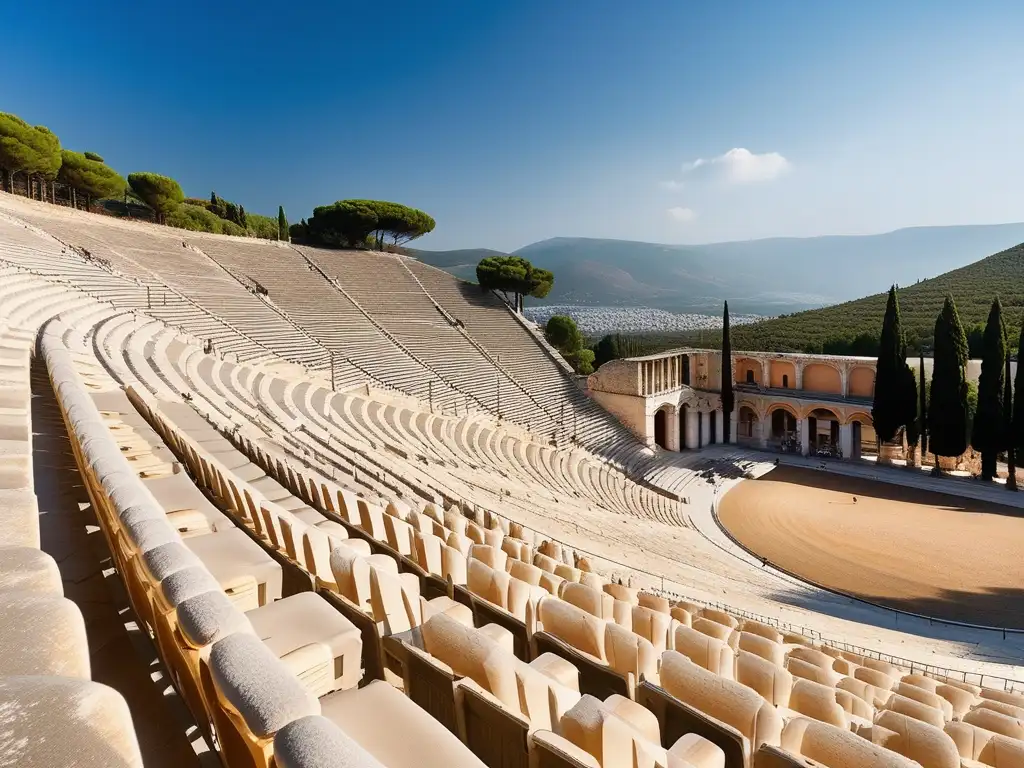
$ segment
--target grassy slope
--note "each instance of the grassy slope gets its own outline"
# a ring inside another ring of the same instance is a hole
[[[912,348],[920,341],[930,349],[935,319],[947,294],[953,295],[965,330],[985,322],[992,299],[998,295],[1002,301],[1005,319],[1015,348],[1024,308],[1024,245],[1019,245],[969,265],[900,289],[899,296],[903,322]],[[732,333],[733,349],[780,351],[820,351],[820,346],[830,339],[851,338],[864,332],[879,336],[887,294],[882,293],[820,309],[805,311],[747,326],[734,327]],[[694,333],[652,337],[662,347],[696,343]],[[704,333],[702,342],[707,345],[719,344],[719,335]]]

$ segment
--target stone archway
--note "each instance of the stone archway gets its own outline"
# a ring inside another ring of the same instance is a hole
[[[667,423],[668,416],[666,408],[662,408],[654,413],[654,440],[656,444],[663,449],[668,449],[667,438],[668,434]]]
[[[864,413],[855,413],[850,416],[847,421],[852,432],[851,440],[852,450],[849,458],[856,459],[868,456],[877,457],[878,451],[877,437],[870,416]]]
[[[742,443],[755,444],[760,438],[760,421],[756,411],[748,405],[741,405],[738,411],[737,434],[737,442]]]
[[[820,453],[833,455],[838,454],[840,443],[840,418],[831,408],[819,407],[809,411],[806,417],[808,422],[807,427],[810,455]]]
[[[769,435],[773,441],[782,441],[788,439],[799,439],[800,435],[797,434],[797,414],[793,409],[783,404],[772,406],[768,413]]]

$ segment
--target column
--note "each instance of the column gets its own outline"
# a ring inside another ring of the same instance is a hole
[[[760,414],[757,424],[760,431],[759,434],[759,447],[763,450],[767,450],[769,446],[768,445],[771,427],[771,418],[770,414]]]
[[[691,449],[695,449],[699,448],[698,443],[698,426],[699,412],[692,406],[686,411],[686,444]]]
[[[800,361],[795,362],[795,376],[796,378],[795,387],[798,391],[803,389],[803,382],[804,364]]]
[[[809,456],[809,421],[805,418],[801,418],[797,420],[800,443],[801,454],[804,456]]]
[[[725,443],[724,431],[725,429],[725,413],[722,409],[716,418],[716,433],[715,437],[718,444]]]
[[[656,419],[655,412],[646,413],[645,420],[645,436],[647,445],[652,446],[656,446],[656,426],[655,428]]]
[[[733,411],[730,420],[730,436],[729,443],[736,444],[738,440],[738,422],[739,410],[738,408]]]
[[[762,361],[762,386],[767,388],[771,386],[771,358],[767,358]]]
[[[852,423],[840,424],[839,433],[840,448],[844,459],[849,459],[853,458],[853,427]]]
[[[677,407],[671,407],[666,414],[666,442],[669,450],[678,452],[681,448],[680,443],[679,410]]]

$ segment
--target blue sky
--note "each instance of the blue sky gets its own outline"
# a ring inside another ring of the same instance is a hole
[[[420,241],[425,248],[488,247],[509,250],[549,236],[592,236],[683,243],[788,235],[880,232],[904,226],[1024,220],[1024,5],[1019,3],[875,2],[537,2],[281,2],[71,3],[0,3],[4,66],[0,67],[0,108],[55,130],[67,148],[100,152],[119,171],[150,170],[175,176],[190,195],[207,196],[212,189],[252,211],[273,214],[281,203],[294,221],[317,205],[352,196],[392,199],[425,209],[438,220],[436,232]]]

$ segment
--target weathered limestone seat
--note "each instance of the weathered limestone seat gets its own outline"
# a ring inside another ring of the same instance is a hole
[[[143,764],[128,707],[122,696],[111,688],[91,681],[49,676],[0,676],[0,709],[3,713],[3,736],[0,740],[0,764],[22,768],[55,768],[59,766],[80,766],[84,768],[142,768]]]
[[[331,721],[320,715],[311,715],[292,722],[280,730],[274,738],[274,752],[275,764],[280,768],[385,768],[380,762]]]
[[[382,764],[392,768],[482,768],[483,764],[457,737],[428,715],[407,697],[384,681],[374,681],[362,689],[336,692],[325,697],[320,701],[323,716],[338,726],[354,741]]]
[[[21,487],[0,487],[0,530],[4,530],[4,544],[31,547],[39,550],[40,540],[37,499],[33,491],[29,489],[27,483]]]
[[[60,573],[56,561],[49,555],[36,548],[20,546],[1,546],[0,551],[0,591],[13,590],[50,594],[59,596],[63,594],[63,590]]]
[[[871,738],[872,742],[905,756],[929,768],[960,768],[960,755],[953,739],[942,730],[907,716],[889,711],[883,711],[877,715],[874,722],[876,727],[871,729]]]
[[[315,592],[304,592],[268,604],[246,613],[257,636],[279,657],[287,661],[289,655],[308,645],[321,644],[329,650],[331,662],[328,679],[322,682],[321,694],[335,690],[353,688],[359,683],[362,671],[360,665],[362,642],[360,631]]]
[[[60,676],[88,680],[90,676],[90,660],[84,620],[76,604],[62,596],[47,594],[5,591],[0,593],[0,675],[27,675]]]
[[[881,747],[847,730],[806,718],[799,718],[788,723],[782,731],[781,746],[784,750],[819,763],[830,768],[912,768],[918,764],[908,758]]]
[[[282,593],[282,567],[271,558],[244,531],[233,528],[203,536],[188,538],[183,541],[184,545],[199,558],[225,589],[254,578],[260,591],[259,603],[264,604],[280,598]]]

